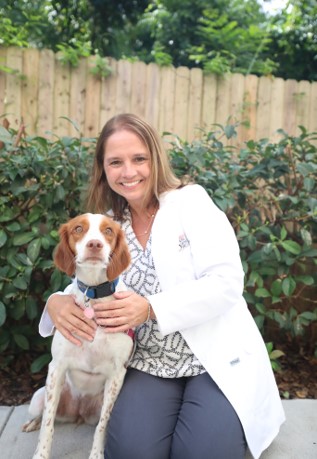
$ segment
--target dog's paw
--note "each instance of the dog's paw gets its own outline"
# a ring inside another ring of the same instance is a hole
[[[30,432],[35,431],[40,429],[41,425],[41,417],[37,417],[25,423],[22,427],[22,431],[25,432]]]

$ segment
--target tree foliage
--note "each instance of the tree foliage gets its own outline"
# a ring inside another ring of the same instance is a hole
[[[161,65],[185,66],[189,67],[198,66],[209,72],[222,74],[228,72],[254,73],[260,75],[271,74],[285,78],[315,80],[317,76],[317,6],[315,0],[290,0],[286,8],[274,16],[265,14],[257,0],[123,0],[116,2],[109,0],[0,0],[0,44],[5,45],[44,47],[63,52],[68,57],[76,53],[78,57],[94,54],[107,57],[137,59],[147,62],[155,62]],[[77,62],[73,57],[70,62]]]
[[[276,16],[272,21],[271,36],[271,41],[266,54],[279,62],[278,76],[285,78],[293,78],[298,80],[305,79],[317,81],[317,2],[314,0],[296,0],[290,3],[294,4],[292,9],[286,9],[283,13]]]

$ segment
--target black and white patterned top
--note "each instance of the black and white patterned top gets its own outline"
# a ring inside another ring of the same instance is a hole
[[[205,372],[204,368],[195,356],[180,333],[177,332],[164,336],[160,333],[156,320],[151,320],[135,328],[135,334],[136,346],[134,355],[129,364],[130,367],[140,370],[155,376],[170,378],[174,378],[188,376],[194,376]],[[129,290],[131,290],[143,296],[149,296],[160,292],[160,288],[159,281],[156,274],[151,249],[152,236],[149,237],[145,251],[137,239],[134,233],[129,216],[127,214],[127,219],[123,222],[122,227],[125,232],[128,245],[130,250],[132,261],[128,270],[122,275],[122,279]]]

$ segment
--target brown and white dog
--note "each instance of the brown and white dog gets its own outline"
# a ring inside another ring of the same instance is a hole
[[[93,342],[83,340],[80,348],[67,340],[56,329],[52,344],[52,357],[45,386],[37,391],[32,398],[29,411],[34,418],[22,427],[24,431],[36,430],[41,426],[38,443],[34,458],[48,459],[50,457],[55,418],[65,422],[76,422],[83,421],[89,424],[97,424],[89,459],[100,459],[104,457],[104,447],[106,428],[113,405],[122,386],[126,370],[126,365],[133,351],[133,340],[130,333],[108,334],[99,326]],[[97,214],[83,214],[62,225],[59,231],[60,240],[54,255],[55,265],[62,271],[71,276],[76,276],[68,293],[74,295],[77,304],[84,308],[87,316],[93,317],[92,302],[101,302],[109,300],[113,292],[120,289],[117,278],[130,264],[130,256],[123,232],[118,224],[108,217]]]

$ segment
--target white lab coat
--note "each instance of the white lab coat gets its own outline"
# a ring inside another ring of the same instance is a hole
[[[278,433],[280,426],[285,420],[284,412],[264,342],[242,296],[244,275],[239,254],[239,248],[233,229],[224,213],[213,203],[204,189],[198,185],[189,185],[181,189],[164,193],[160,200],[160,207],[152,228],[152,253],[162,292],[149,297],[162,335],[180,331],[189,346],[233,406],[243,426],[249,448],[254,458],[258,458]]]

